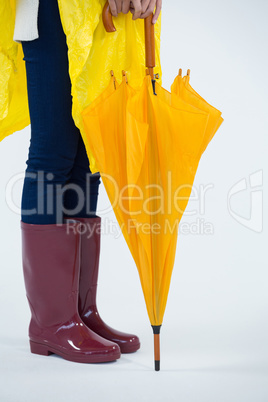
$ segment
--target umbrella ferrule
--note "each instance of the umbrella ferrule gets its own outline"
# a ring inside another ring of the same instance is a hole
[[[152,325],[152,327],[154,335],[154,349],[155,371],[160,371],[160,331],[161,325]]]
[[[153,332],[155,335],[160,334],[161,325],[151,325],[153,330]]]

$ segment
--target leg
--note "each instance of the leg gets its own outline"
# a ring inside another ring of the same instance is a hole
[[[30,344],[32,353],[47,355],[55,353],[70,361],[83,362],[103,362],[117,360],[120,356],[120,349],[116,343],[110,342],[91,331],[83,322],[78,312],[78,299],[80,268],[81,233],[80,224],[76,219],[67,223],[63,221],[62,188],[71,176],[80,137],[80,133],[74,124],[71,113],[72,104],[70,79],[68,73],[68,63],[66,39],[62,29],[58,9],[57,0],[40,0],[38,25],[40,37],[34,41],[22,43],[26,62],[29,105],[31,121],[31,142],[23,191],[21,228],[22,240],[22,263],[26,292],[31,312],[29,331]],[[26,213],[29,208],[35,210],[30,216]]]
[[[68,181],[64,195],[64,213],[66,217],[70,216],[75,217],[95,217],[96,215],[97,204],[100,179],[100,174],[98,173],[92,174],[90,170],[89,163],[84,143],[80,134],[78,143],[78,147],[76,156],[72,170],[70,179]]]
[[[21,204],[22,210],[22,221],[29,223],[43,224],[62,223],[62,187],[70,177],[81,135],[72,118],[71,110],[72,106],[71,85],[68,69],[68,62],[66,38],[61,25],[57,1],[53,0],[41,1],[39,7],[38,25],[39,33],[39,38],[33,41],[23,42],[24,59],[26,63],[28,94],[31,123],[31,138]]]

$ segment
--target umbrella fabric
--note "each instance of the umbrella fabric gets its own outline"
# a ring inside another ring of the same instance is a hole
[[[133,88],[139,87],[144,75],[143,63],[144,59],[144,23],[143,19],[132,20],[131,13],[126,14],[120,13],[114,22],[117,30],[113,35],[105,31],[102,20],[102,11],[106,0],[58,0],[62,25],[67,38],[69,65],[69,72],[72,84],[73,106],[73,116],[75,123],[80,130],[86,149],[90,164],[91,173],[97,172],[94,158],[90,148],[87,143],[87,137],[84,132],[84,128],[80,112],[105,90],[109,82],[109,72],[112,67],[117,78],[123,69],[127,69]],[[161,14],[155,26],[156,60],[156,70],[161,76],[160,52]]]
[[[176,98],[178,97],[191,105],[195,106],[201,110],[208,112],[209,115],[208,122],[203,141],[200,150],[200,157],[205,150],[208,144],[211,140],[219,128],[223,121],[220,111],[211,105],[202,98],[191,86],[189,82],[190,80],[190,73],[183,77],[179,74],[175,79],[171,87],[171,92]]]
[[[150,322],[154,327],[162,324],[175,256],[179,222],[186,207],[190,194],[209,117],[208,112],[199,109],[172,95],[156,83],[156,97],[152,91],[151,77],[147,74],[140,89],[136,91],[127,83],[126,75],[119,86],[113,77],[105,92],[82,113],[87,140],[95,159],[118,222],[138,269]]]

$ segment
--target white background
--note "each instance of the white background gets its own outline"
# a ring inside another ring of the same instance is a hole
[[[116,238],[110,233],[102,236],[98,301],[100,314],[109,324],[119,329],[139,334],[142,346],[139,352],[123,356],[117,362],[97,365],[72,363],[54,355],[47,357],[30,354],[27,334],[30,315],[24,288],[21,259],[20,214],[10,210],[5,199],[5,188],[12,176],[25,171],[30,135],[29,127],[8,137],[0,145],[1,276],[0,289],[0,399],[4,401],[134,401],[263,402],[268,400],[268,368],[267,221],[264,196],[263,217],[260,221],[261,200],[253,197],[263,195],[267,168],[267,83],[268,70],[267,49],[268,32],[267,23],[268,8],[266,0],[212,0],[169,1],[163,0],[161,55],[164,87],[169,89],[179,67],[191,69],[191,85],[209,102],[221,110],[225,121],[203,155],[195,180],[195,187],[202,185],[214,185],[206,195],[205,212],[199,211],[197,201],[190,201],[187,211],[198,210],[194,216],[184,216],[182,222],[194,222],[201,219],[213,226],[213,235],[195,234],[180,234],[166,313],[161,332],[161,372],[153,372],[153,337],[146,311],[137,271],[123,237]],[[253,225],[255,230],[245,227],[230,215],[227,202],[229,191],[244,178],[249,188],[232,196],[231,205],[234,215],[249,219],[247,226]],[[112,220],[117,226],[113,211],[106,215],[102,210],[109,205],[103,184],[100,185],[98,212],[103,218]],[[263,182],[251,192],[249,178],[251,173],[263,171]],[[22,179],[15,188],[14,196],[16,204],[20,206]]]

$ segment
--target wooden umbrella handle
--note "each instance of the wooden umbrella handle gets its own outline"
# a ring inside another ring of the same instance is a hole
[[[115,32],[116,30],[116,29],[113,23],[112,14],[110,8],[109,3],[107,0],[106,2],[103,9],[102,14],[102,18],[105,29],[108,32]]]
[[[154,74],[153,69],[155,66],[155,41],[154,24],[152,24],[152,21],[153,13],[144,19],[145,40],[145,56],[146,54],[145,60],[146,66],[149,70],[149,74],[150,74],[152,79],[154,79]]]
[[[152,79],[154,79],[153,67],[155,67],[155,40],[154,25],[152,22],[153,13],[148,16],[148,17],[144,19],[145,41],[145,64],[148,69]],[[108,0],[103,9],[102,14],[102,18],[105,29],[108,32],[115,32],[116,30],[115,26],[114,26],[111,12]]]

